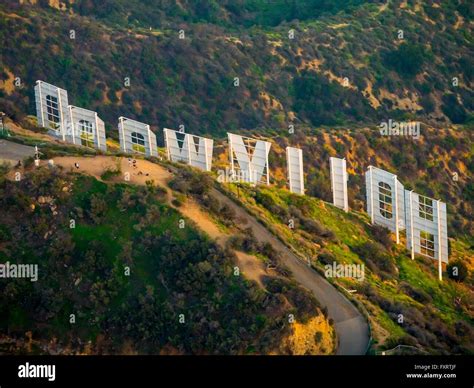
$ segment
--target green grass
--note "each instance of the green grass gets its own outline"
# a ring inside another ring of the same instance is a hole
[[[381,297],[393,303],[398,302],[404,306],[422,310],[428,306],[413,299],[398,288],[401,282],[406,282],[416,289],[423,291],[431,297],[430,307],[440,319],[451,327],[457,321],[462,320],[470,322],[470,318],[466,314],[455,307],[454,301],[456,297],[463,296],[465,300],[469,300],[469,292],[466,285],[460,285],[448,279],[445,273],[443,282],[438,282],[437,261],[427,262],[418,257],[413,262],[404,246],[395,246],[390,254],[394,259],[399,271],[399,276],[395,275],[389,280],[383,280],[376,276],[366,267],[365,282],[369,283]],[[319,199],[303,196],[294,195],[283,189],[263,187],[258,189],[264,198],[270,199],[273,204],[288,210],[290,205],[306,212],[312,219],[317,220],[320,224],[334,233],[336,237],[335,241],[326,241],[323,248],[332,253],[339,263],[364,263],[364,259],[350,249],[368,241],[373,241],[368,228],[369,220],[365,214],[354,212],[346,213]],[[303,243],[295,237],[299,234],[298,230],[290,230],[277,215],[268,210],[250,195],[251,189],[244,187],[241,191],[241,199],[261,217],[265,219],[289,244],[304,254],[312,251],[307,248],[313,246],[312,242]],[[389,314],[376,305],[375,309],[371,316],[381,327],[388,331],[390,340],[395,341],[407,335],[403,327],[390,318]],[[451,250],[458,255],[468,254],[468,241],[456,241],[451,244]],[[347,287],[355,287],[356,282],[343,279],[337,281]],[[315,265],[321,265],[316,261],[312,260]]]
[[[440,283],[437,277],[437,262],[433,261],[431,265],[431,271],[429,272],[417,262],[405,257],[401,257],[396,261],[400,270],[400,279],[423,290],[431,296],[433,300],[432,305],[438,310],[440,318],[446,322],[451,324],[460,319],[468,318],[454,308],[454,300],[456,296],[460,296],[460,291],[452,281],[445,280]]]

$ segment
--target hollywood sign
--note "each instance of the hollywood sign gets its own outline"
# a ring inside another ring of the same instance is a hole
[[[400,243],[400,232],[406,229],[406,245],[410,252],[413,260],[415,253],[438,261],[438,274],[440,281],[442,277],[442,262],[448,263],[448,241],[446,204],[438,200],[420,195],[412,191],[406,190],[396,175],[370,165],[365,175],[366,180],[367,211],[373,224],[383,225],[396,234],[397,245]]]
[[[181,131],[177,131],[166,128],[163,129],[165,145],[167,152],[167,156],[170,161],[177,162],[184,162],[194,167],[200,168],[205,171],[211,171],[213,150],[213,140],[198,136],[187,134]]]
[[[406,245],[413,259],[416,253],[438,261],[439,279],[442,280],[442,262],[448,263],[448,240],[446,203],[406,190],[396,175],[370,165],[365,175],[366,183],[367,210],[372,224],[382,225],[395,233],[397,244],[400,244],[400,231],[406,230]],[[37,81],[35,88],[35,95],[38,123],[49,130],[50,134],[70,143],[99,149],[103,151],[107,149],[104,123],[95,112],[69,105],[67,91],[42,81]],[[251,184],[270,184],[269,155],[271,143],[266,141],[228,133],[228,149],[231,174],[231,181],[239,180]],[[173,162],[182,162],[205,171],[211,171],[214,140],[166,128],[162,130],[168,159]],[[118,126],[121,151],[128,153],[137,153],[146,156],[158,156],[156,135],[151,131],[149,125],[124,117],[120,117]],[[348,177],[345,159],[330,157],[331,186],[333,195],[333,205],[347,212],[349,211],[347,185]],[[303,150],[292,147],[286,147],[288,187],[292,193],[304,195]]]
[[[67,91],[42,81],[38,80],[35,87],[35,94],[36,112],[39,125],[48,129],[49,134],[70,143],[100,150],[107,151],[106,136],[104,122],[98,117],[97,113],[80,107],[69,105]],[[150,129],[149,125],[120,116],[118,124],[120,147],[123,152],[142,154],[146,156],[158,156],[156,136]]]
[[[153,156],[158,156],[156,135],[151,130],[149,125],[124,117],[120,117],[118,126],[120,143],[122,151],[126,153],[135,153],[142,154],[148,157]]]

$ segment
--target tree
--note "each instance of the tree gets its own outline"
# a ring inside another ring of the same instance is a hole
[[[387,66],[392,68],[402,76],[407,76],[412,77],[419,73],[427,57],[427,53],[424,47],[420,45],[409,43],[402,43],[396,50],[389,52],[385,55],[384,61]]]
[[[443,103],[442,108],[443,113],[455,124],[461,124],[465,122],[467,118],[466,112],[463,106],[459,102],[455,94],[445,94],[442,98]]]

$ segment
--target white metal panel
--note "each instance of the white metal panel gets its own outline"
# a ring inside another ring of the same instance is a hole
[[[304,184],[303,161],[303,155],[302,150],[297,148],[291,147],[286,147],[287,159],[287,168],[288,174],[289,188],[292,193],[304,194]]]
[[[210,139],[165,128],[164,131],[164,137],[168,155],[168,159],[174,162],[184,162],[194,167],[200,168],[205,171],[210,171],[212,167],[213,144],[213,140]]]
[[[70,105],[69,108],[69,113],[68,128],[66,132],[66,140],[74,144],[96,148],[105,151],[107,150],[105,128],[104,123],[98,116],[96,112],[82,108]],[[90,124],[92,131],[91,135],[89,137],[84,129],[84,127]]]
[[[346,167],[346,161],[347,160],[333,157],[330,157],[330,162],[331,184],[333,196],[333,204],[337,207],[342,209],[347,212],[349,211],[348,202],[348,198],[347,185],[348,177]]]
[[[186,140],[186,134],[184,133],[173,130],[167,128],[163,128],[165,143],[169,160],[173,162],[182,162],[189,163],[190,157],[188,147],[188,143]]]
[[[140,153],[146,156],[158,156],[156,136],[151,130],[149,125],[124,117],[120,117],[118,126],[120,143],[122,151],[126,153]]]
[[[190,158],[189,163],[190,165],[201,169],[205,171],[210,171],[212,166],[213,140],[202,137],[189,134],[186,134],[186,140]]]
[[[412,191],[405,190],[405,194],[407,213],[407,248],[411,250],[412,254],[417,253],[448,264],[448,244],[447,215],[446,204],[438,200],[422,196]],[[426,249],[426,245],[421,244],[421,232],[425,232],[433,235],[433,245],[434,249],[432,253]],[[429,200],[432,205],[431,210],[427,212],[422,210],[431,206],[426,206],[426,202],[423,204],[419,204],[421,199]]]
[[[399,231],[405,229],[405,206],[404,195],[405,193],[403,185],[398,181],[397,176],[384,170],[369,165],[366,176],[367,211],[371,218],[372,223],[384,226],[396,234],[398,244],[399,242]]]
[[[269,184],[269,176],[268,155],[271,147],[271,143],[265,141],[228,133],[229,145],[229,155],[231,163],[231,169],[234,176],[240,176],[242,180],[253,184],[262,183]]]
[[[56,86],[40,80],[37,80],[35,88],[35,97],[36,111],[39,125],[49,129],[49,133],[54,136],[65,140],[68,123],[68,98],[67,91]]]

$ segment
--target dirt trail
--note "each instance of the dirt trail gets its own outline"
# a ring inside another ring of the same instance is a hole
[[[101,156],[87,157],[65,156],[67,157],[56,157],[53,159],[55,164],[61,166],[68,171],[84,172],[100,180],[103,173],[107,170],[115,171],[120,167],[121,174],[115,177],[114,181],[129,182],[127,183],[145,185],[146,181],[152,180],[156,183],[166,188],[168,180],[172,177],[171,173],[163,167],[145,160],[136,160],[136,168],[134,168],[132,163],[129,163],[129,159],[124,157]],[[129,175],[129,181],[125,181],[127,172]],[[75,168],[75,163],[79,163],[79,168]]]
[[[171,191],[168,186],[168,181],[171,179],[172,175],[167,169],[161,166],[145,160],[136,160],[136,168],[133,167],[133,159],[131,164],[127,158],[121,157],[101,156],[93,157],[58,157],[54,158],[54,164],[61,166],[68,171],[73,171],[86,173],[100,180],[103,173],[107,170],[115,171],[120,166],[120,175],[112,178],[111,182],[124,182],[126,173],[128,173],[129,183],[140,185],[145,185],[146,181],[153,180],[155,184],[159,185],[167,190],[167,203],[178,210],[186,217],[193,221],[197,226],[200,229],[224,247],[230,235],[223,232],[209,214],[202,211],[199,205],[192,198],[188,198],[181,206],[177,207],[172,205],[171,201],[173,196]],[[262,276],[268,275],[264,263],[254,256],[239,251],[235,251],[237,258],[237,263],[243,275],[247,278],[256,281],[263,289]],[[75,163],[79,163],[79,168],[75,168]]]
[[[275,250],[279,251],[281,255],[283,263],[290,269],[294,278],[297,282],[311,291],[322,305],[327,307],[329,316],[334,321],[339,341],[339,345],[337,350],[337,354],[344,355],[362,355],[366,353],[369,341],[369,333],[367,321],[352,303],[324,278],[306,264],[289,249],[274,235],[260,223],[255,217],[248,213],[246,209],[238,205],[228,197],[215,189],[211,192],[220,202],[226,204],[235,211],[237,217],[247,220],[247,226],[251,227],[256,238],[260,242],[267,242],[271,244]]]
[[[221,204],[226,204],[235,211],[237,217],[246,221],[247,226],[251,227],[256,238],[260,242],[269,242],[281,255],[283,264],[289,268],[295,280],[312,292],[322,305],[328,308],[329,317],[334,320],[339,342],[337,354],[346,355],[362,355],[366,352],[369,340],[368,324],[362,315],[349,300],[332,286],[329,282],[303,262],[274,235],[244,209],[218,190],[213,189],[211,193]],[[153,180],[168,190],[168,201],[171,197],[171,191],[166,185],[172,174],[163,167],[144,160],[137,160],[137,169],[130,165],[127,158],[122,158],[103,156],[97,157],[59,157],[54,159],[55,163],[73,171],[85,172],[99,178],[106,169],[115,169],[120,164],[122,174],[129,172],[131,176],[129,182],[143,185],[148,180]],[[220,244],[224,244],[228,236],[221,232],[208,214],[201,211],[198,205],[189,200],[178,209],[193,221],[205,232],[217,240]],[[245,276],[256,281],[261,285],[261,276],[266,272],[263,264],[254,257],[237,251],[237,258]],[[79,163],[79,170],[74,167],[75,162]],[[144,175],[139,175],[140,170]]]
[[[192,199],[188,198],[185,203],[178,208],[179,211],[188,218],[194,221],[198,226],[201,229],[206,233],[212,238],[216,240],[222,244],[224,244],[227,236],[223,233],[209,215],[201,210],[198,204]]]

